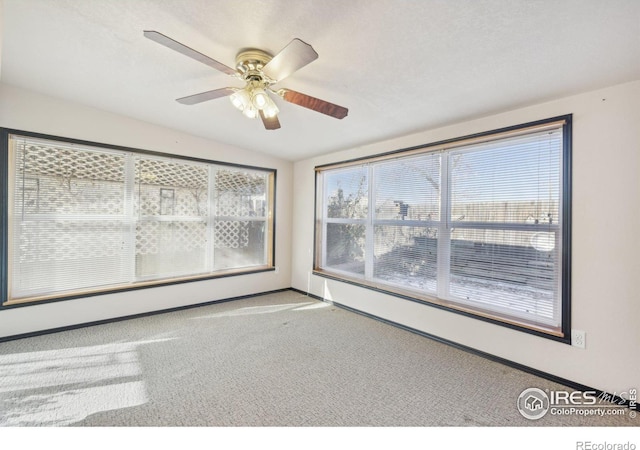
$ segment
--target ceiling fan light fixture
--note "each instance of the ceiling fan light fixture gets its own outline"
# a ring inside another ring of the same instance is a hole
[[[279,110],[276,104],[270,99],[272,98],[267,97],[268,100],[265,106],[262,110],[266,118],[272,118],[276,116],[279,112]]]
[[[258,114],[258,110],[253,107],[253,105],[249,104],[242,112],[246,117],[251,119],[256,118]]]
[[[260,87],[252,88],[252,102],[254,107],[259,110],[264,108],[268,104],[270,99],[264,89]]]
[[[230,101],[238,110],[243,111],[249,106],[251,105],[251,100],[248,94],[245,89],[240,89],[230,96]]]

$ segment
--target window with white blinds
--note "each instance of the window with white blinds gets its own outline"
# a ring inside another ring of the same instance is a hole
[[[208,161],[166,156],[149,152],[139,152],[8,133],[8,237],[7,304],[77,295],[267,269],[272,268],[274,170],[224,165]]]
[[[537,333],[563,339],[567,337],[569,296],[568,275],[569,201],[570,115],[522,126],[369,158],[317,168],[317,216],[315,273],[345,280]]]

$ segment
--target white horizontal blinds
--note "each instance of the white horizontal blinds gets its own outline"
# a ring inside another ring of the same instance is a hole
[[[135,157],[134,209],[136,218],[135,237],[135,273],[137,279],[152,279],[173,276],[198,274],[210,271],[207,262],[209,203],[208,195],[209,181],[209,172],[206,164],[143,155]]]
[[[125,177],[126,155],[83,146],[12,136],[10,142],[13,165],[11,224],[12,245],[11,250],[10,297],[36,296],[49,293],[80,290],[89,287],[101,286],[129,281],[130,264],[126,256],[126,235],[129,226],[125,216]]]
[[[325,178],[326,215],[328,219],[366,219],[368,212],[368,166],[358,166],[349,168],[328,172]]]
[[[440,210],[440,153],[435,153],[415,157],[398,159],[372,165],[374,169],[375,220],[395,220],[429,222],[439,220]]]
[[[366,240],[366,221],[369,210],[369,170],[367,166],[358,166],[327,172],[324,181],[324,214],[326,218],[324,232],[324,240],[327,244],[324,256],[324,266],[352,275],[364,276],[365,272]]]
[[[437,247],[438,229],[434,227],[417,227],[394,225],[376,225],[374,229],[375,236],[374,259],[374,278],[385,283],[401,288],[435,293],[437,289]]]
[[[250,170],[241,168],[217,167],[215,170],[213,211],[214,219],[214,269],[221,269],[267,265],[268,251],[268,231],[267,220],[269,212],[269,174],[263,171]]]
[[[467,147],[450,153],[452,221],[457,222],[546,223],[557,224],[559,219],[559,203],[561,188],[560,182],[562,149],[562,130],[550,131]]]
[[[12,135],[9,141],[10,196],[9,201],[9,303],[102,291],[144,283],[213,274],[219,269],[243,269],[270,265],[273,244],[270,232],[273,220],[270,213],[274,178],[270,170],[234,168],[198,161],[118,150]]]
[[[319,249],[318,268],[334,275],[361,279],[363,284],[398,292],[414,291],[416,297],[477,314],[555,334],[562,332],[562,313],[563,197],[564,119],[422,148],[416,148],[400,153],[380,155],[357,163],[347,162],[317,168],[319,192]]]
[[[557,129],[470,146],[449,152],[449,166],[451,247],[450,276],[450,299],[479,308],[500,313],[507,317],[516,317],[538,324],[560,327],[560,296],[559,287],[561,243],[561,203],[562,131]]]
[[[408,158],[404,158],[373,164],[373,196],[375,203],[374,222],[374,278],[389,284],[421,291],[436,292],[438,227],[440,216],[440,153],[435,153]]]

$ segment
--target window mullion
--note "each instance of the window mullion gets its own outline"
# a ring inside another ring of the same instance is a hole
[[[214,214],[215,209],[214,204],[216,200],[216,188],[215,184],[217,169],[215,166],[209,166],[208,177],[209,175],[207,190],[208,188],[208,210],[206,228],[207,241],[205,259],[206,257],[206,266],[209,271],[214,271],[214,247],[216,243],[215,240],[215,222],[216,218]]]
[[[564,253],[568,244],[564,242],[565,232],[569,230],[565,228],[565,220],[570,221],[569,217],[565,216],[568,206],[564,203],[568,200],[569,188],[564,177],[570,173],[565,172],[565,165],[569,163],[570,156],[567,152],[568,148],[563,148],[561,162],[558,167],[558,182],[559,186],[564,192],[559,195],[558,200],[559,204],[558,209],[559,213],[557,228],[554,233],[555,247],[555,260],[558,261],[558,269],[554,271],[556,289],[553,314],[555,318],[558,318],[558,323],[565,321],[563,318],[563,310],[565,303],[569,299],[565,299],[565,290],[562,288],[564,283],[570,286],[569,278],[571,274],[565,274]],[[563,143],[566,137],[563,129]]]
[[[444,299],[448,298],[449,294],[450,270],[451,244],[451,230],[450,207],[451,203],[449,193],[450,192],[449,185],[450,174],[449,167],[449,155],[446,151],[441,154],[440,169],[440,220],[438,224],[437,257],[437,297]]]
[[[136,232],[137,218],[135,208],[135,156],[130,153],[125,155],[125,166],[124,175],[125,181],[124,194],[123,252],[125,260],[125,264],[129,280],[132,282],[136,280]]]
[[[320,190],[322,193],[322,200],[320,203],[322,207],[317,209],[321,215],[320,219],[321,227],[321,238],[319,251],[320,251],[320,267],[326,267],[327,263],[327,248],[325,244],[327,242],[327,238],[328,230],[327,232],[328,204],[328,183],[325,182],[325,174],[322,174],[318,177],[321,183]]]
[[[367,218],[365,232],[365,279],[369,280],[373,279],[374,273],[374,250],[375,236],[373,223],[375,214],[374,182],[374,170],[373,165],[368,165],[368,185],[367,187],[368,199]]]

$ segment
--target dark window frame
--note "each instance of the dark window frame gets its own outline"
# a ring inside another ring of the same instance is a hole
[[[312,273],[317,276],[345,283],[392,296],[487,322],[567,344],[571,344],[571,238],[572,194],[572,113],[549,118],[454,138],[377,154],[319,165],[315,167],[313,264]],[[318,216],[319,207],[318,178],[321,171],[331,167],[356,165],[379,159],[407,156],[419,152],[436,151],[444,147],[460,145],[462,141],[478,140],[554,123],[563,120],[562,132],[562,183],[561,188],[562,208],[559,212],[562,216],[562,250],[560,257],[562,280],[559,292],[561,299],[561,316],[560,333],[556,334],[508,321],[486,316],[473,312],[388,289],[383,286],[363,282],[356,278],[345,277],[321,270],[319,263],[322,221]]]
[[[9,128],[0,127],[0,201],[2,210],[0,216],[0,311],[49,303],[159,287],[186,283],[276,271],[276,207],[277,169],[214,160],[117,145]],[[271,215],[267,214],[266,222],[270,229],[266,264],[260,267],[245,269],[234,269],[217,273],[210,273],[149,281],[143,283],[109,287],[102,289],[88,290],[84,292],[56,295],[49,298],[30,300],[18,300],[8,304],[9,263],[8,265],[9,243],[9,186],[10,175],[9,160],[9,142],[11,134],[29,138],[44,139],[72,144],[132,153],[140,155],[153,156],[243,169],[263,171],[269,174],[272,180],[268,197]]]

